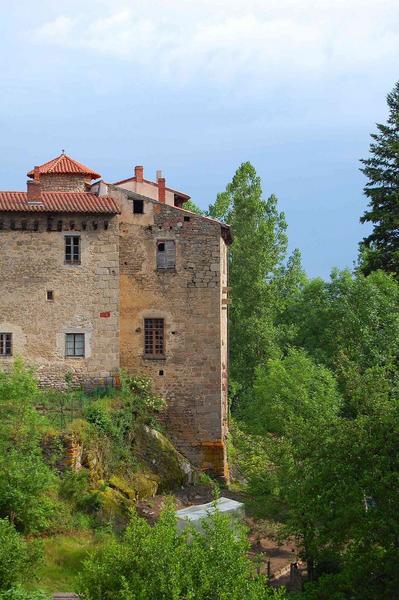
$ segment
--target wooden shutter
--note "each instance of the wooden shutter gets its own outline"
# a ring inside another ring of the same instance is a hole
[[[169,241],[165,241],[166,266],[167,269],[174,269],[176,265],[176,254],[175,241],[171,240],[167,240]]]
[[[174,269],[176,265],[176,249],[174,240],[165,240],[157,242],[157,269],[163,270],[170,269]]]

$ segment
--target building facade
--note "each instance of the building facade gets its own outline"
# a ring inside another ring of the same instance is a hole
[[[150,376],[156,391],[167,399],[166,426],[177,446],[195,465],[226,476],[227,390],[228,355],[227,332],[227,251],[230,240],[229,228],[215,220],[197,215],[182,208],[190,196],[167,187],[159,172],[155,183],[144,179],[143,167],[136,167],[133,177],[111,184],[99,180],[99,174],[63,154],[28,173],[29,179],[27,192],[0,192],[0,368],[8,368],[16,356],[22,356],[27,363],[34,365],[42,384],[63,387],[67,378],[77,385],[92,385],[117,376],[121,368],[128,373]]]

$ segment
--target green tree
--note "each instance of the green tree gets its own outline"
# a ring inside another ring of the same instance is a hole
[[[364,239],[360,246],[360,262],[361,270],[366,274],[379,269],[394,273],[397,277],[399,270],[399,129],[399,83],[398,81],[392,91],[388,94],[387,99],[389,114],[387,124],[377,124],[378,133],[371,134],[373,141],[370,146],[370,157],[361,161],[363,165],[362,171],[368,180],[363,192],[369,200],[368,208],[361,219],[361,223],[370,223],[374,226],[371,234]]]
[[[306,423],[318,420],[327,422],[337,416],[341,405],[341,401],[334,376],[327,368],[317,364],[303,350],[295,349],[290,349],[285,357],[276,359],[270,359],[266,365],[257,368],[254,390],[254,398],[248,407],[248,411],[246,421],[250,423],[252,432],[260,434],[268,432],[282,434],[290,428],[292,421],[300,419],[306,428]]]
[[[315,361],[330,368],[335,374],[349,414],[360,412],[362,401],[370,407],[374,397],[384,393],[388,400],[397,397],[398,383],[397,358],[399,354],[399,286],[392,276],[380,271],[373,273],[367,277],[360,273],[354,275],[347,271],[333,270],[330,281],[315,279],[306,283],[298,294],[291,301],[282,319],[291,332],[291,343],[297,347],[304,348]]]
[[[0,519],[0,590],[7,590],[16,584],[20,582],[30,569],[35,559],[34,554],[22,535],[17,532],[15,528],[8,519]]]
[[[129,527],[121,540],[115,540],[86,561],[81,577],[80,594],[84,600],[110,600],[119,597],[129,600],[151,600],[155,598],[162,600],[243,600],[265,600],[269,598],[282,599],[283,595],[266,588],[264,578],[255,574],[251,563],[247,556],[248,544],[241,528],[237,523],[233,528],[232,522],[225,516],[217,513],[204,523],[205,535],[189,528],[183,533],[178,533],[173,506],[169,505],[153,527],[134,513]]]
[[[0,372],[0,517],[8,517],[18,529],[27,532],[45,528],[54,514],[55,505],[48,494],[54,487],[56,478],[44,461],[39,443],[43,420],[35,409],[35,403],[39,397],[37,383],[31,371],[27,370],[20,361],[16,361],[10,373]]]
[[[287,250],[286,224],[284,215],[278,211],[276,196],[270,196],[266,201],[262,197],[261,182],[253,166],[247,162],[240,166],[224,192],[218,195],[215,204],[210,206],[209,214],[230,224],[232,228],[233,242],[230,252],[230,264],[231,308],[229,312],[230,326],[231,377],[235,387],[250,390],[253,384],[257,365],[278,354],[279,340],[279,332],[275,325],[275,319],[287,298],[298,285],[302,277],[299,254],[296,252],[286,264]]]

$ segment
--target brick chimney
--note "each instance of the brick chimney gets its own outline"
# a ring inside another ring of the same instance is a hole
[[[136,182],[143,182],[144,170],[143,166],[135,166],[135,171],[134,169]]]
[[[27,198],[28,202],[41,202],[41,196],[40,173],[40,167],[36,166],[34,168],[34,177],[33,181],[28,179],[27,186]]]
[[[166,197],[166,189],[165,178],[161,177],[157,179],[158,187],[158,198],[159,202],[165,203]]]

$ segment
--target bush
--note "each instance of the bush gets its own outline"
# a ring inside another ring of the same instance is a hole
[[[50,600],[50,596],[44,592],[38,591],[28,591],[20,587],[14,587],[4,592],[0,592],[0,600]]]
[[[341,405],[341,401],[333,374],[327,368],[317,364],[303,350],[291,349],[283,359],[272,359],[263,367],[258,367],[254,389],[255,396],[252,402],[248,407],[247,417],[251,424],[252,432],[261,434],[267,432],[283,434],[294,420],[314,421],[323,420],[328,421],[337,416]]]
[[[31,564],[35,562],[34,547],[30,547],[22,536],[16,531],[14,526],[6,519],[0,519],[0,590],[5,590],[16,584],[23,576],[27,571]]]
[[[80,595],[85,600],[112,600],[119,597],[128,600],[151,600],[155,598],[162,600],[176,600],[182,598],[194,600],[216,599],[221,600],[258,600],[281,597],[266,587],[264,578],[255,574],[251,563],[247,556],[248,545],[243,530],[238,526],[233,528],[230,519],[218,513],[208,519],[204,527],[206,534],[202,535],[191,528],[180,534],[176,526],[174,507],[169,505],[163,512],[158,522],[152,527],[143,519],[133,513],[129,527],[120,541],[114,540],[103,549],[96,552],[86,561],[80,580]]]

